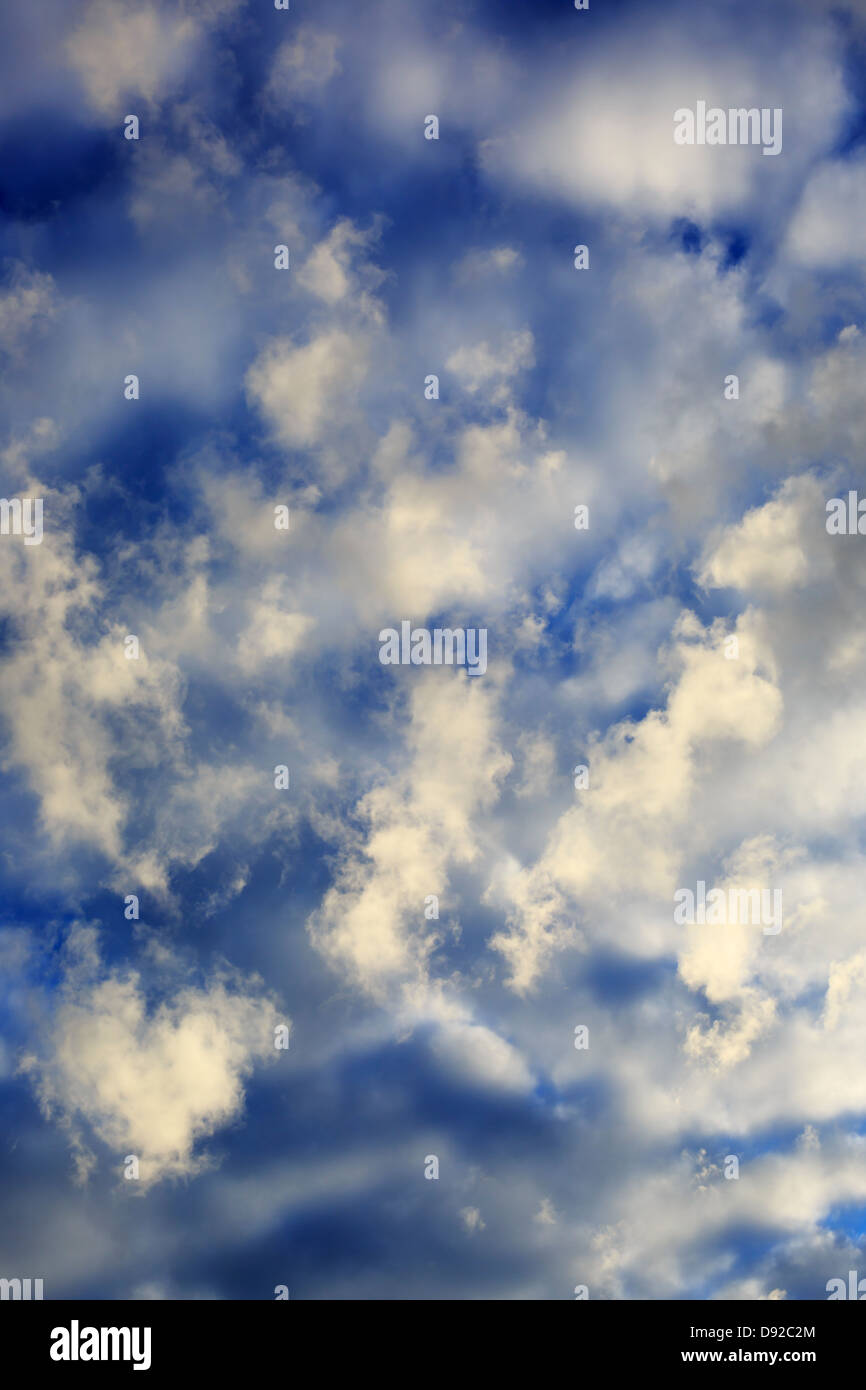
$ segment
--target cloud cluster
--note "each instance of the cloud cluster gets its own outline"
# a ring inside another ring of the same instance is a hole
[[[80,927],[68,937],[66,971],[38,1053],[25,1055],[21,1067],[32,1078],[44,1110],[70,1132],[81,1177],[96,1161],[86,1142],[91,1133],[114,1153],[117,1165],[135,1157],[142,1189],[166,1178],[189,1177],[200,1171],[208,1160],[195,1146],[240,1114],[244,1098],[244,1081],[256,1064],[273,1055],[276,1010],[261,989],[236,989],[230,980],[216,977],[203,987],[183,986],[150,1009],[138,974],[104,967],[94,930]]]

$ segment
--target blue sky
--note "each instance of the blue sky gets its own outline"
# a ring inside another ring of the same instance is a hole
[[[862,820],[866,809],[862,537],[827,534],[826,502],[862,485],[866,18],[860,3],[526,4],[294,3],[286,13],[261,0],[44,2],[5,13],[0,36],[0,491],[45,503],[42,541],[0,535],[0,873],[0,1276],[43,1278],[46,1298],[291,1298],[572,1299],[811,1299],[861,1264],[866,1199]],[[380,663],[379,632],[402,622],[487,630],[487,671]],[[698,103],[783,111],[783,147],[677,145],[673,112]],[[783,926],[677,924],[674,892],[697,885],[782,891]]]

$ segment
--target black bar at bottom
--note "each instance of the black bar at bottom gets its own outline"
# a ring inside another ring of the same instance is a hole
[[[148,1302],[92,1301],[0,1302],[0,1320],[6,1356],[25,1371],[47,1372],[51,1378],[138,1375],[139,1379],[209,1372],[224,1378],[238,1372],[268,1375],[281,1368],[292,1378],[306,1364],[305,1379],[316,1364],[332,1374],[342,1354],[354,1373],[388,1365],[390,1376],[417,1376],[400,1347],[415,1345],[427,1377],[438,1368],[450,1376],[468,1352],[476,1368],[487,1373],[500,1356],[514,1367],[515,1337],[554,1335],[558,1356],[567,1350],[577,1369],[668,1374],[672,1370],[691,1376],[707,1370],[774,1372],[797,1368],[818,1372],[824,1379],[850,1365],[861,1348],[864,1314],[839,1302],[575,1302],[559,1313],[508,1303],[507,1324],[501,1325],[502,1304],[401,1302],[396,1314],[390,1304],[290,1300],[269,1302]],[[548,1354],[534,1342],[522,1346],[531,1359]]]

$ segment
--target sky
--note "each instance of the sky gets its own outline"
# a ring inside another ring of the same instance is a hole
[[[266,0],[47,0],[4,9],[0,38],[0,484],[3,499],[41,500],[41,535],[3,525],[0,553],[0,1278],[42,1278],[45,1299],[823,1300],[828,1281],[866,1270],[866,860],[866,539],[828,529],[828,502],[862,490],[866,353],[866,2],[778,0],[699,6],[674,0],[442,0],[293,0],[287,11]],[[383,635],[403,625],[484,633],[485,663],[382,662]],[[781,145],[677,143],[677,111],[774,112]],[[757,891],[782,904],[777,919],[681,920],[682,895]]]

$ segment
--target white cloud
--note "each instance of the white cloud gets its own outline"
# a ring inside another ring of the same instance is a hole
[[[842,266],[862,263],[865,253],[861,244],[860,229],[866,219],[866,161],[862,156],[820,164],[805,187],[798,207],[789,225],[785,250],[792,260],[809,267],[838,270]]]
[[[479,1084],[483,1089],[519,1093],[526,1093],[532,1087],[532,1076],[525,1060],[514,1047],[496,1033],[479,1024],[453,1022],[443,1025],[433,1040],[432,1051],[447,1072],[465,1082]]]
[[[165,1178],[191,1176],[208,1162],[195,1146],[240,1114],[244,1099],[244,1081],[256,1064],[273,1055],[273,1025],[285,1020],[259,988],[235,989],[228,980],[215,978],[205,987],[184,987],[151,1008],[136,973],[104,969],[93,932],[81,927],[68,938],[66,982],[45,1029],[40,1050],[23,1061],[47,1113],[59,1116],[70,1135],[82,1176],[87,1173],[95,1161],[87,1146],[90,1132],[114,1152],[118,1173],[128,1154],[136,1155],[143,1189]]]
[[[262,412],[280,443],[289,446],[310,446],[318,443],[334,419],[346,421],[369,368],[370,346],[365,336],[334,328],[324,330],[304,345],[297,346],[288,338],[273,340],[259,355],[248,371],[246,381],[249,398]]]
[[[155,101],[182,73],[191,56],[190,46],[197,30],[191,19],[170,16],[156,6],[137,3],[120,10],[108,0],[93,0],[67,42],[68,59],[83,83],[91,103],[107,116],[117,114],[122,97],[140,97],[149,102]]]
[[[782,704],[760,622],[752,615],[742,615],[736,626],[740,655],[736,661],[725,659],[723,624],[704,630],[693,614],[685,612],[677,622],[672,660],[680,669],[664,710],[651,710],[640,722],[624,721],[613,726],[588,752],[592,786],[559,820],[539,861],[528,870],[513,869],[487,891],[491,901],[511,904],[508,926],[494,935],[490,944],[508,960],[510,986],[521,993],[533,987],[552,952],[579,941],[572,902],[617,901],[637,892],[671,900],[681,863],[683,827],[688,823],[697,777],[697,759],[704,744],[733,739],[760,748],[778,728]]]
[[[300,97],[308,97],[326,85],[341,70],[337,55],[340,45],[339,37],[303,24],[294,37],[285,40],[278,48],[272,63],[266,89],[267,99],[277,107],[289,106]]]
[[[51,275],[29,269],[20,263],[13,264],[8,288],[0,294],[0,349],[8,353],[18,349],[29,334],[40,327],[44,328],[57,315],[59,306],[55,283]]]
[[[450,864],[470,863],[478,852],[473,829],[473,818],[496,799],[500,782],[511,766],[511,757],[496,744],[494,688],[436,667],[415,683],[410,698],[411,720],[406,736],[410,762],[405,771],[367,793],[355,810],[366,827],[366,837],[344,853],[337,877],[308,926],[314,943],[334,965],[375,996],[383,997],[425,984],[428,961],[440,937],[441,925],[436,919],[424,920],[425,899],[432,893],[445,900]]]
[[[774,498],[763,506],[747,512],[740,523],[728,529],[708,551],[700,572],[700,582],[706,586],[739,588],[746,591],[765,590],[780,592],[806,583],[810,576],[808,537],[824,528],[826,491],[812,475],[786,479]]]
[[[249,616],[238,645],[237,660],[242,669],[249,674],[274,661],[289,659],[303,647],[306,637],[315,625],[315,620],[293,609],[288,584],[280,577],[274,577],[267,581],[260,596],[249,603]]]
[[[329,306],[344,302],[351,296],[353,312],[374,322],[381,322],[381,307],[372,295],[372,290],[380,284],[384,275],[369,263],[359,260],[358,253],[371,247],[378,239],[381,229],[379,220],[375,219],[367,230],[359,229],[351,220],[343,218],[336,222],[327,236],[314,247],[297,272],[296,280],[302,287]]]
[[[459,1214],[468,1233],[472,1234],[477,1231],[483,1231],[485,1228],[485,1223],[482,1218],[480,1210],[474,1207],[467,1207],[460,1210]]]
[[[70,526],[78,496],[75,492],[58,493],[33,481],[28,495],[44,496],[44,535],[40,546],[0,546],[1,612],[10,619],[18,638],[0,673],[4,717],[8,733],[5,767],[21,766],[39,799],[43,826],[55,844],[82,842],[93,844],[113,860],[122,854],[122,832],[129,805],[110,768],[122,747],[140,750],[144,764],[154,760],[153,739],[158,736],[166,753],[175,749],[183,727],[179,709],[181,683],[177,670],[142,649],[138,660],[126,659],[124,641],[128,629],[116,622],[88,640],[80,635],[80,616],[102,600],[103,592],[93,560],[76,558]],[[141,732],[141,717],[148,714],[148,732]]]
[[[446,361],[446,368],[458,378],[464,389],[472,394],[481,388],[499,380],[500,384],[490,397],[495,401],[501,396],[504,384],[518,373],[534,365],[534,343],[532,333],[527,329],[512,334],[497,348],[491,348],[487,342],[457,349]]]
[[[715,45],[711,55],[680,30],[673,19],[641,32],[639,45],[633,32],[621,30],[594,49],[591,61],[547,66],[543,89],[525,90],[526,104],[503,132],[481,138],[481,160],[490,175],[529,190],[538,190],[577,204],[613,205],[625,214],[706,216],[733,211],[757,197],[775,197],[779,182],[807,166],[810,159],[832,146],[847,101],[829,32],[816,26],[809,43],[762,52],[756,44],[746,55],[739,49]],[[675,110],[694,106],[698,98],[725,109],[756,106],[784,109],[782,157],[766,158],[756,146],[679,146],[673,139]],[[781,172],[769,173],[772,164],[782,165]]]
[[[460,283],[467,283],[483,277],[499,275],[506,275],[524,264],[524,258],[516,248],[503,245],[496,247],[475,249],[467,252],[455,268],[455,278]]]

